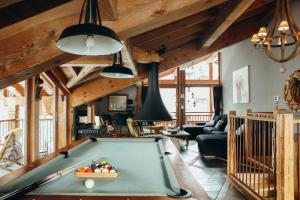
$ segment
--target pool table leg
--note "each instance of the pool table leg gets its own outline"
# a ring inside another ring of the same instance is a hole
[[[186,140],[186,150],[188,150],[189,141],[189,137],[187,135]]]

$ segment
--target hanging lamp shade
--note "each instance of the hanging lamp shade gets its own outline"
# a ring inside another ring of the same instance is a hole
[[[134,76],[134,75],[131,69],[128,68],[123,65],[121,52],[116,53],[118,54],[114,54],[113,64],[110,66],[103,68],[101,72],[100,71],[100,75],[105,77],[112,78],[133,78]],[[119,59],[119,63],[117,63],[118,57]]]
[[[102,27],[99,9],[97,0],[85,0],[80,15],[79,24],[68,27],[63,31],[60,37],[56,43],[56,46],[63,51],[74,54],[81,55],[93,56],[100,55],[106,55],[113,54],[120,51],[122,49],[123,45],[118,38],[115,32],[107,27],[103,26]],[[84,23],[82,23],[83,13],[85,9],[85,18]]]
[[[141,110],[134,118],[134,120],[147,122],[148,121],[170,121],[175,120],[172,116],[168,111],[163,102],[160,94],[159,85],[159,80],[158,76],[159,70],[159,63],[154,62],[148,64],[149,69],[148,74],[148,88],[145,101]]]

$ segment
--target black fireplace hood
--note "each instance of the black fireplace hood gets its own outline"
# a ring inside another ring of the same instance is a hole
[[[165,106],[162,100],[159,89],[159,82],[158,77],[159,67],[159,63],[155,62],[154,62],[147,64],[148,70],[148,88],[145,101],[141,110],[134,118],[134,120],[139,121],[169,121],[174,120],[172,116],[168,111]]]

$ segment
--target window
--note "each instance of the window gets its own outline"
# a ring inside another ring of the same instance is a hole
[[[43,74],[41,77],[42,81],[43,79],[43,84],[41,84],[41,99],[39,102],[39,150],[40,156],[44,156],[49,154],[53,152],[55,147],[55,141],[54,120],[54,114],[55,110],[54,103],[54,92],[53,83],[49,80],[47,76]]]
[[[187,113],[200,112],[210,112],[210,88],[208,87],[187,87],[186,90],[186,111]]]
[[[0,160],[2,164],[5,159],[9,159],[15,161],[6,163],[5,168],[10,170],[14,170],[20,167],[20,165],[17,165],[16,162],[20,163],[24,163],[25,151],[26,144],[25,141],[25,128],[24,124],[25,108],[25,81],[23,81],[18,83],[0,90],[0,143],[1,145],[6,143],[10,146],[5,150],[4,156],[4,160],[2,159]],[[0,176],[5,175],[9,171],[0,170]],[[16,140],[8,140],[9,136],[14,134]],[[4,147],[0,145],[0,150]]]
[[[175,117],[176,117],[176,88],[160,88],[160,91],[163,102],[169,112]]]
[[[196,64],[192,66],[186,68],[185,71],[186,76],[186,80],[209,80],[209,64],[206,62],[203,62]]]

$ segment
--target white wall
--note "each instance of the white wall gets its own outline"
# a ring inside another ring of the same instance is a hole
[[[271,111],[275,108],[275,104],[273,100],[273,96],[279,96],[279,108],[287,108],[283,98],[283,88],[289,74],[295,70],[300,68],[300,55],[285,64],[287,72],[282,75],[279,71],[281,64],[273,61],[261,50],[254,49],[254,48],[249,38],[241,42],[226,48],[222,50],[222,68],[221,73],[223,88],[224,112],[227,113],[231,110],[235,110],[239,113],[244,113],[247,108],[249,108],[255,111]],[[249,65],[249,76],[250,98],[250,103],[246,104],[233,104],[232,83],[232,72],[237,69],[244,67],[244,66]],[[293,4],[293,14],[298,25],[300,28],[300,2],[298,1]]]

